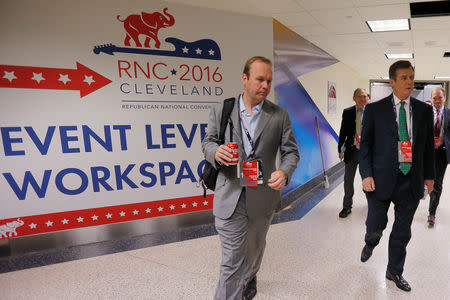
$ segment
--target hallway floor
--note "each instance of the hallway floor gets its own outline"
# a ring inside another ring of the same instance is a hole
[[[362,263],[360,257],[365,231],[365,219],[367,212],[366,198],[361,190],[361,182],[358,173],[355,180],[355,194],[353,211],[346,219],[339,219],[338,214],[342,207],[343,187],[342,182],[301,219],[272,225],[268,233],[266,250],[261,270],[258,274],[258,293],[254,300],[272,299],[450,299],[450,175],[447,171],[441,202],[437,212],[435,228],[429,228],[427,222],[429,198],[420,202],[412,227],[412,238],[408,248],[404,276],[413,289],[408,293],[397,288],[393,282],[385,279],[387,260],[387,245],[393,219],[393,206],[391,205],[388,225],[380,242],[369,261]],[[220,260],[220,248],[218,236],[206,237],[73,261],[0,274],[0,299],[196,299],[213,299]]]

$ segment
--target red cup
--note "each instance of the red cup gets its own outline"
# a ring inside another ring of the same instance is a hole
[[[239,153],[238,144],[236,143],[231,143],[227,144],[227,147],[232,150],[233,157],[229,163],[229,165],[237,165],[239,161]]]

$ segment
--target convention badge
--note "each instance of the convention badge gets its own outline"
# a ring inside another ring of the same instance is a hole
[[[243,175],[241,179],[240,180],[241,186],[253,187],[257,187],[258,185],[258,161],[244,161],[242,167],[242,171]]]
[[[399,162],[408,163],[412,163],[412,145],[410,141],[399,141],[398,144],[398,150],[399,148],[398,154],[398,158]]]
[[[441,144],[442,144],[440,135],[439,137],[434,137],[434,148],[437,149],[438,149]]]
[[[360,134],[356,133],[355,132],[355,136],[354,145],[359,148],[360,146]]]

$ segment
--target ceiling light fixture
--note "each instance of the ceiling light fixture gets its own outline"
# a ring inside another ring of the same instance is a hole
[[[450,79],[450,76],[434,76],[434,79]]]
[[[391,59],[410,59],[414,58],[414,57],[413,53],[387,53],[385,54],[386,58]]]
[[[392,19],[390,20],[380,20],[366,21],[367,24],[372,32],[393,31],[410,30],[410,23],[409,19]]]

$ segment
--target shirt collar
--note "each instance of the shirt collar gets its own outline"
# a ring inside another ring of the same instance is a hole
[[[242,112],[246,112],[246,109],[243,100],[243,94],[241,94],[239,98],[239,112],[242,113]],[[254,114],[255,115],[256,115],[261,111],[264,101],[262,101],[252,109]]]
[[[400,104],[401,100],[393,94],[394,100],[396,106]],[[403,100],[407,106],[408,105],[410,104],[410,103],[410,96],[404,100]]]
[[[365,105],[360,109],[361,108],[357,108],[359,107],[355,105],[356,111],[359,112],[357,111],[363,112],[365,108],[366,105]]]
[[[435,113],[440,113],[443,108],[443,105],[438,111],[438,108],[437,110],[435,106],[433,106],[433,109]]]

